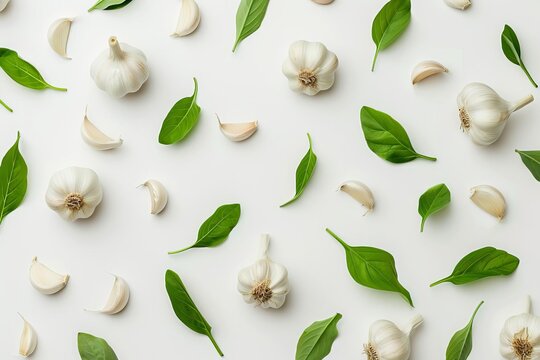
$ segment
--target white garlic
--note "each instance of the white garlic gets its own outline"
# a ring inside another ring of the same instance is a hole
[[[182,0],[182,4],[178,21],[176,29],[172,36],[179,37],[185,36],[190,34],[196,30],[200,23],[201,16],[199,7],[195,0]]]
[[[0,12],[2,12],[7,6],[10,1],[11,0],[0,0]]]
[[[242,295],[246,303],[259,305],[264,308],[280,308],[284,303],[289,290],[288,273],[285,267],[270,260],[268,256],[268,249],[270,240],[269,235],[265,234],[261,236],[261,252],[260,259],[250,266],[243,269],[239,272],[238,279],[238,290]]]
[[[114,139],[105,134],[90,121],[87,115],[86,111],[81,128],[81,135],[83,139],[87,144],[95,149],[100,151],[114,149],[120,147],[124,141],[120,138]]]
[[[479,185],[471,189],[471,194],[470,199],[480,208],[495,217],[500,221],[504,218],[506,209],[506,202],[504,197],[502,193],[497,189],[492,186],[488,185]]]
[[[49,44],[54,51],[59,55],[67,59],[71,59],[66,55],[66,49],[71,27],[73,20],[72,18],[61,18],[52,23],[49,28],[48,33],[48,40]]]
[[[338,66],[338,60],[337,56],[326,48],[326,46],[319,42],[297,41],[290,46],[288,59],[284,63],[282,67],[282,71],[289,81],[289,87],[294,91],[301,92],[308,95],[315,95],[320,91],[329,89],[333,86],[335,79],[335,72]]]
[[[335,0],[311,0],[318,4],[325,5],[327,5],[333,2]]]
[[[19,354],[23,357],[27,357],[31,356],[34,352],[37,346],[38,340],[37,333],[28,321],[20,314],[19,315],[24,323],[22,332],[20,337],[19,348]]]
[[[500,354],[504,359],[513,360],[540,360],[540,317],[534,315],[531,310],[530,297],[527,297],[527,307],[524,313],[510,317],[506,321],[500,334]]]
[[[229,139],[234,142],[240,142],[245,140],[249,138],[257,131],[258,127],[258,122],[256,121],[240,123],[222,123],[220,119],[216,114],[221,132]]]
[[[45,265],[38,261],[37,257],[33,257],[30,269],[30,281],[33,287],[41,293],[47,295],[51,295],[57,293],[65,288],[69,280],[69,275],[60,274],[52,270]]]
[[[150,194],[151,204],[151,209],[150,213],[156,215],[163,211],[168,201],[168,193],[166,189],[161,182],[151,179],[140,185],[148,188]]]
[[[348,181],[340,185],[339,189],[349,195],[354,199],[364,206],[367,210],[364,215],[372,211],[375,204],[373,195],[370,189],[364,184],[358,181],[351,180],[353,181]]]
[[[379,320],[372,324],[369,331],[369,342],[364,345],[364,350],[368,360],[408,360],[411,352],[410,337],[411,332],[423,322],[422,316],[416,315],[405,327],[401,328],[392,322],[387,320]]]
[[[535,100],[531,94],[515,103],[511,103],[501,98],[493,89],[486,85],[481,83],[469,83],[461,92],[458,96],[457,101],[461,123],[461,128],[472,137],[473,142],[480,145],[489,145],[495,142],[501,135],[511,114]]]
[[[471,4],[470,0],[444,0],[447,5],[453,8],[464,10],[468,8]]]
[[[46,199],[47,205],[65,219],[73,221],[82,218],[88,218],[93,214],[95,209],[100,203],[102,199],[102,189],[97,174],[91,169],[76,167],[69,167],[56,173],[51,177],[46,195]]]
[[[448,69],[441,64],[435,61],[431,60],[427,60],[421,62],[414,67],[411,76],[411,81],[413,85],[414,85],[423,80],[431,76],[442,73],[448,72]]]
[[[128,285],[126,281],[122,278],[113,274],[115,278],[114,282],[106,303],[102,309],[94,311],[110,315],[116,314],[122,311],[127,305],[129,301],[130,295],[130,290]]]
[[[91,68],[91,75],[97,86],[102,90],[115,97],[122,97],[129,93],[135,92],[139,90],[149,77],[149,71],[146,57],[142,51],[124,43],[120,43],[115,36],[109,37],[109,49],[104,50],[93,62]]]

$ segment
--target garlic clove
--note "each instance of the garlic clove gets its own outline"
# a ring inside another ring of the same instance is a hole
[[[36,332],[29,322],[20,314],[19,315],[24,323],[22,333],[20,337],[19,350],[19,355],[24,357],[28,357],[32,355],[35,350],[37,346],[38,340]]]
[[[413,86],[419,82],[431,76],[442,73],[448,72],[448,69],[441,64],[435,61],[431,60],[426,60],[428,61],[423,61],[416,65],[413,70],[411,75],[411,79]]]
[[[61,18],[52,23],[48,31],[48,40],[49,44],[54,51],[59,55],[67,59],[71,59],[66,54],[66,49],[71,27],[73,20],[72,18]]]
[[[122,278],[118,276],[114,275],[115,280],[107,301],[104,307],[100,310],[94,311],[110,315],[116,314],[122,311],[127,305],[129,301],[130,295],[130,290],[128,285],[126,281]]]
[[[57,293],[65,288],[69,280],[69,275],[65,275],[57,273],[49,268],[45,265],[38,261],[37,257],[34,257],[30,269],[30,281],[33,287],[37,290],[43,294],[47,295],[51,295]]]
[[[327,5],[333,2],[335,0],[311,0],[314,2],[318,4],[325,5]]]
[[[358,181],[348,181],[340,185],[339,189],[350,196],[357,201],[367,209],[365,215],[373,210],[375,204],[373,195],[370,189],[364,184]]]
[[[489,185],[479,185],[471,189],[471,194],[470,199],[480,208],[495,217],[500,221],[504,218],[506,209],[506,202],[504,197],[502,193],[497,189]]]
[[[10,1],[11,0],[0,0],[0,12],[2,12],[7,6]]]
[[[471,4],[472,3],[468,0],[444,0],[447,5],[453,8],[464,10],[468,8]]]
[[[167,204],[168,200],[168,193],[162,183],[156,180],[150,180],[147,181],[141,185],[147,187],[149,191],[151,200],[151,209],[150,213],[155,215],[161,213]]]
[[[222,123],[220,119],[216,114],[220,128],[221,132],[229,139],[234,142],[240,142],[245,140],[249,138],[257,131],[258,127],[258,121],[239,123]]]
[[[200,23],[201,16],[199,7],[195,0],[182,0],[182,4],[180,14],[175,32],[171,36],[177,37],[181,37],[189,35],[197,29]]]
[[[112,139],[104,133],[91,122],[88,117],[86,111],[81,129],[81,135],[83,139],[87,144],[95,149],[100,151],[114,149],[120,147],[124,141],[120,138],[116,139]]]

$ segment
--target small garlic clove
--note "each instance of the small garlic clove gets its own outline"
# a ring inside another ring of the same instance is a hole
[[[38,261],[37,257],[34,257],[30,269],[30,280],[33,287],[37,290],[43,294],[47,295],[51,295],[57,293],[66,287],[69,280],[69,275],[65,275],[57,273],[50,269],[45,265]]]
[[[493,187],[489,185],[479,185],[471,189],[471,194],[470,199],[480,208],[495,217],[500,221],[504,218],[506,209],[506,203],[505,199],[503,195],[500,191]]]
[[[327,5],[333,2],[335,0],[311,0],[314,2],[318,4],[325,5]]]
[[[258,127],[258,121],[239,123],[222,123],[220,119],[216,114],[220,128],[223,134],[229,139],[234,142],[240,142],[245,140],[249,138],[257,131]]]
[[[10,1],[11,0],[0,0],[0,12],[2,12],[7,6]]]
[[[61,18],[52,23],[48,31],[48,40],[49,44],[54,51],[59,55],[67,59],[71,59],[66,54],[66,50],[67,42],[69,37],[71,26],[73,19],[71,18]]]
[[[36,332],[29,322],[20,314],[19,315],[24,323],[22,333],[20,337],[19,351],[19,355],[24,357],[28,357],[32,355],[35,350],[37,346],[38,340]]]
[[[150,193],[151,201],[151,214],[158,214],[163,211],[168,201],[168,193],[162,183],[156,180],[150,180],[141,185],[147,187]]]
[[[126,281],[122,278],[118,276],[114,275],[115,280],[107,301],[104,307],[100,310],[94,311],[110,315],[116,314],[122,311],[127,305],[129,301],[130,295],[130,290],[128,285]]]
[[[171,35],[174,37],[181,37],[186,36],[190,34],[196,30],[200,23],[201,16],[199,7],[195,0],[182,0],[182,4],[180,14],[175,32]]]
[[[470,0],[444,0],[447,5],[453,8],[459,9],[460,10],[464,10],[468,8],[471,4]]]
[[[88,117],[86,111],[81,129],[81,135],[84,141],[90,146],[97,150],[103,151],[117,148],[121,146],[123,142],[122,138],[114,139],[111,138],[105,134],[90,121]]]
[[[411,80],[413,85],[414,85],[428,77],[441,73],[448,72],[448,69],[441,64],[435,61],[427,60],[428,61],[423,61],[416,65],[413,70],[411,76]]]
[[[340,185],[339,190],[340,190],[346,193],[361,204],[367,209],[366,213],[364,215],[370,212],[374,209],[374,198],[372,193],[370,189],[364,184],[358,181],[348,181]]]

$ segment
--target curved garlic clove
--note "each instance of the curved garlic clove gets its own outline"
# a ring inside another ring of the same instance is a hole
[[[229,139],[234,142],[240,142],[245,140],[249,138],[257,131],[258,127],[258,121],[239,123],[222,123],[220,119],[216,114],[220,128],[221,132]]]
[[[471,4],[472,3],[468,0],[444,0],[447,5],[453,8],[464,10],[468,8]]]
[[[162,183],[156,180],[150,180],[141,185],[147,187],[150,193],[151,203],[151,214],[158,214],[163,211],[168,201],[168,193]]]
[[[85,113],[83,123],[81,127],[81,135],[84,141],[93,148],[101,151],[106,150],[114,149],[120,147],[124,141],[120,138],[116,139],[111,138],[105,134],[92,123],[89,119],[86,112]]]
[[[0,0],[0,12],[2,12],[7,6],[10,1],[11,0]]]
[[[20,337],[19,351],[19,355],[24,357],[28,357],[32,355],[36,348],[38,340],[36,332],[29,322],[20,314],[19,315],[24,323],[23,329],[22,333]]]
[[[182,37],[190,34],[196,30],[200,23],[201,16],[199,7],[195,0],[183,0],[179,17],[176,29],[172,36],[177,37]]]
[[[471,189],[471,194],[470,199],[480,208],[495,217],[500,221],[504,218],[506,209],[506,202],[504,197],[502,193],[497,189],[489,185],[479,185]]]
[[[333,2],[335,0],[311,0],[314,2],[318,4],[325,5],[327,5]]]
[[[358,181],[348,181],[340,185],[339,190],[340,190],[346,193],[361,204],[367,209],[365,215],[373,210],[375,204],[373,195],[370,189],[364,184]]]
[[[431,60],[426,60],[428,61],[423,61],[416,65],[413,70],[411,76],[411,80],[413,85],[414,85],[428,77],[441,73],[448,72],[448,69],[441,64],[435,61]]]
[[[33,287],[37,290],[43,294],[47,295],[51,295],[57,293],[66,287],[69,280],[69,275],[65,275],[57,273],[49,268],[45,265],[38,261],[37,257],[34,257],[30,269],[30,280]]]
[[[114,275],[115,280],[107,301],[104,307],[100,310],[94,311],[110,315],[116,314],[122,311],[127,305],[129,301],[130,295],[130,290],[128,285],[126,281],[122,278],[118,276]]]
[[[66,50],[67,42],[69,37],[71,26],[73,19],[71,18],[61,18],[52,23],[48,31],[48,40],[49,44],[54,51],[59,55],[67,59],[71,59],[66,54]]]

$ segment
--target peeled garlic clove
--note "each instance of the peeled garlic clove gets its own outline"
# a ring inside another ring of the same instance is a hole
[[[11,0],[0,0],[0,12],[2,12],[7,6],[10,1]]]
[[[67,42],[69,37],[71,26],[73,19],[69,18],[63,18],[57,20],[50,25],[48,32],[48,41],[51,47],[56,53],[65,58],[70,59],[66,54],[66,50]]]
[[[25,357],[30,357],[35,350],[37,346],[38,339],[37,334],[34,329],[26,320],[20,313],[19,315],[24,323],[23,330],[20,338],[19,351],[19,355]]]
[[[325,5],[327,5],[333,2],[335,0],[311,0],[318,4]]]
[[[34,257],[30,269],[30,280],[33,287],[37,290],[43,294],[48,295],[54,294],[60,291],[65,288],[69,280],[69,275],[64,275],[57,273],[50,269],[45,265],[38,261],[37,257]]]
[[[256,132],[258,128],[258,123],[257,121],[241,123],[222,123],[218,116],[217,116],[220,129],[225,136],[234,142],[240,142],[245,140],[252,136]]]
[[[454,8],[458,9],[463,10],[467,9],[471,4],[472,3],[468,0],[444,0],[447,5]]]
[[[86,112],[84,118],[81,128],[81,135],[83,139],[87,144],[96,149],[101,151],[108,150],[120,147],[124,141],[120,138],[116,139],[111,138],[105,134],[92,123],[89,119]]]
[[[149,180],[141,185],[147,187],[150,193],[151,201],[151,214],[159,214],[165,207],[168,201],[168,193],[162,183],[156,180]]]
[[[199,5],[193,0],[183,0],[179,18],[176,29],[172,36],[176,37],[180,37],[188,35],[195,31],[199,25],[201,19]]]
[[[498,219],[499,221],[503,219],[505,215],[506,203],[503,195],[500,191],[493,187],[489,185],[481,185],[471,188],[471,194],[470,199],[480,208]]]
[[[374,198],[372,193],[370,189],[364,184],[358,181],[348,181],[340,185],[339,190],[340,190],[346,193],[365,207],[366,207],[367,211],[364,215],[373,210],[374,206]]]
[[[128,285],[126,281],[122,278],[118,276],[114,275],[115,280],[107,301],[105,305],[101,310],[97,310],[96,312],[112,315],[116,314],[122,311],[127,305],[129,301],[130,295],[130,290]]]
[[[411,80],[413,85],[431,76],[444,72],[448,72],[448,69],[441,64],[435,61],[428,60],[427,61],[423,61],[416,65],[413,70],[411,76]]]

